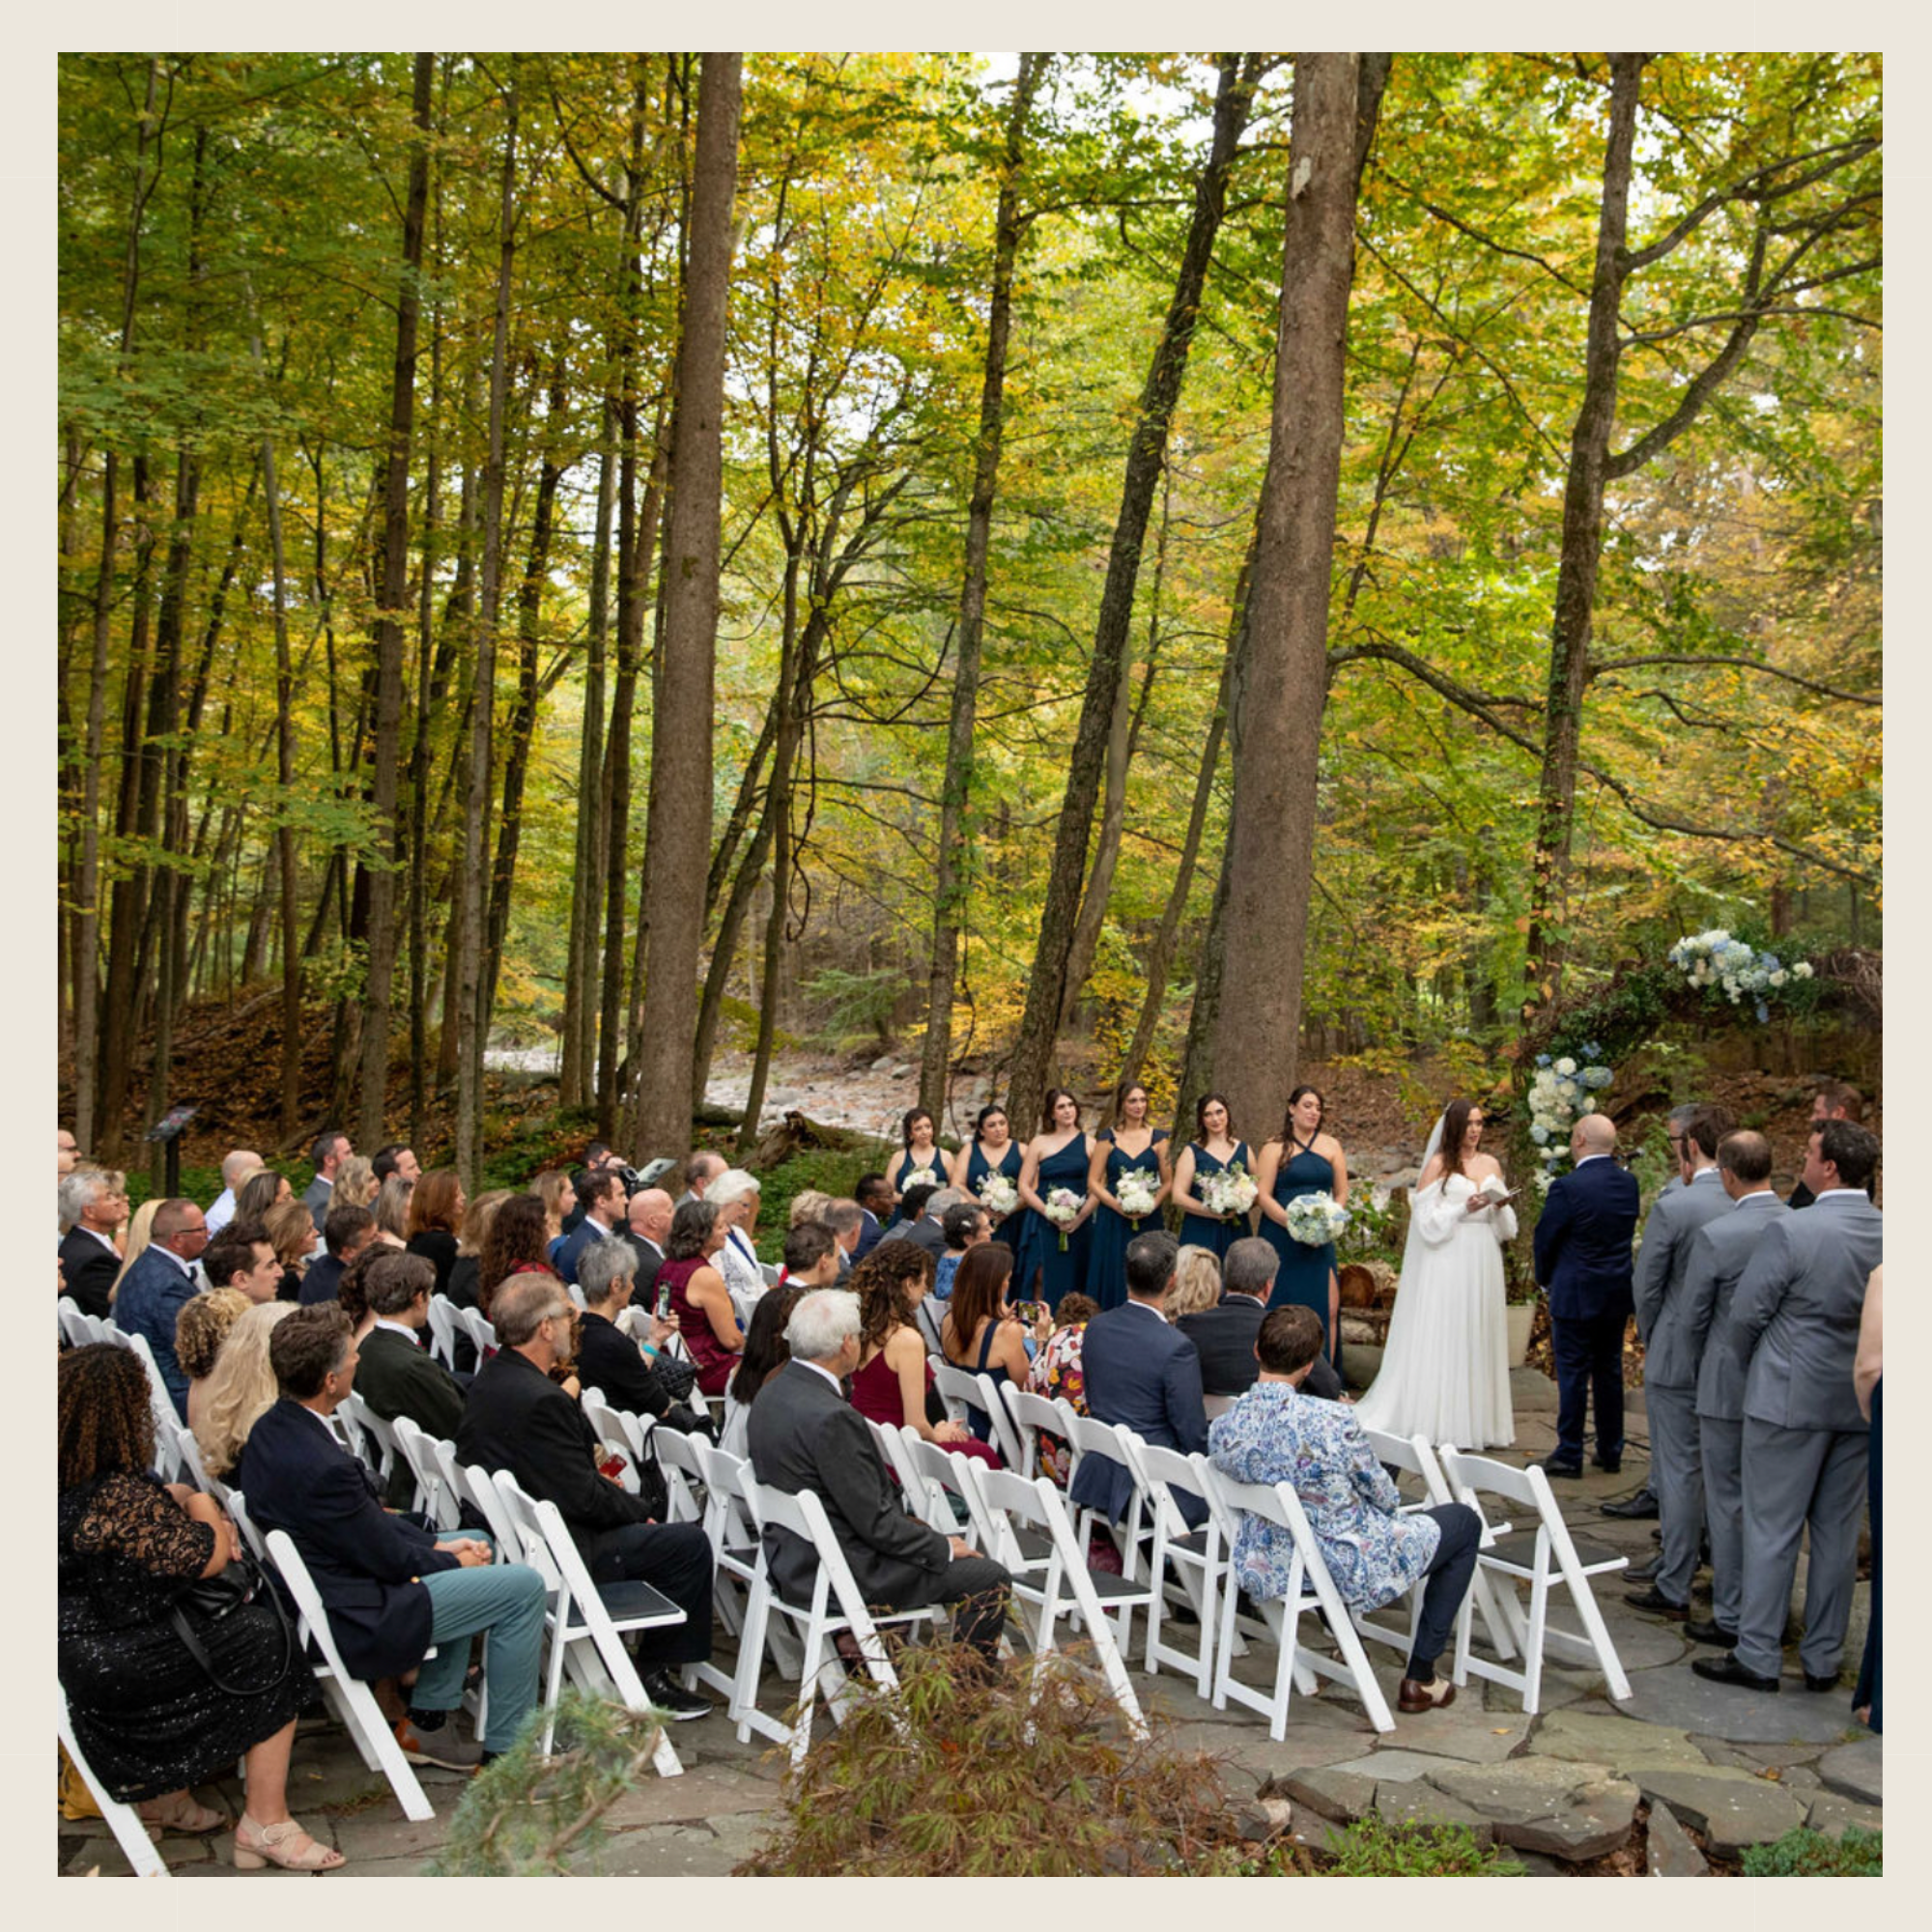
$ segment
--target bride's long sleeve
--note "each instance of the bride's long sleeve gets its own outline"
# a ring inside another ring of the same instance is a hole
[[[1452,1238],[1458,1226],[1466,1218],[1463,1200],[1449,1201],[1442,1183],[1436,1182],[1411,1196],[1411,1223],[1424,1241],[1432,1246],[1440,1247]]]
[[[1498,1244],[1506,1244],[1516,1238],[1519,1232],[1518,1222],[1512,1206],[1507,1203],[1500,1203],[1492,1210],[1492,1226]]]

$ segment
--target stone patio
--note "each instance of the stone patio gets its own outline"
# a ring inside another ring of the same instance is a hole
[[[1806,1693],[1794,1652],[1789,1651],[1782,1693],[1758,1695],[1709,1684],[1689,1669],[1700,1649],[1676,1626],[1629,1608],[1619,1577],[1601,1578],[1598,1600],[1633,1687],[1627,1704],[1611,1704],[1599,1672],[1548,1664],[1539,1716],[1526,1718],[1515,1692],[1473,1679],[1448,1710],[1397,1719],[1394,1731],[1378,1737],[1350,1691],[1335,1684],[1293,1704],[1285,1741],[1274,1744],[1258,1713],[1215,1712],[1179,1677],[1133,1672],[1138,1696],[1172,1721],[1179,1743],[1221,1754],[1230,1792],[1238,1803],[1264,1784],[1293,1801],[1295,1835],[1321,1845],[1331,1821],[1366,1815],[1458,1820],[1513,1848],[1534,1875],[1559,1875],[1628,1841],[1638,1804],[1649,1804],[1649,1871],[1680,1876],[1707,1870],[1692,1831],[1721,1859],[1801,1823],[1832,1833],[1882,1824],[1882,1744],[1851,1717],[1850,1685],[1862,1645],[1869,1586],[1860,1583],[1843,1687],[1833,1695]],[[593,1869],[610,1875],[724,1876],[777,1822],[781,1762],[760,1740],[741,1746],[723,1714],[672,1728],[686,1775],[643,1782],[618,1803]],[[384,1781],[365,1770],[344,1734],[312,1719],[298,1737],[291,1777],[291,1806],[308,1828],[351,1858],[341,1877],[418,1875],[441,1840],[462,1778],[427,1768],[419,1776],[440,1815],[419,1825],[404,1820]],[[1634,1396],[1624,1470],[1557,1485],[1572,1527],[1646,1561],[1652,1524],[1604,1519],[1596,1505],[1633,1491],[1644,1478],[1641,1392]],[[1553,1443],[1554,1385],[1530,1370],[1513,1376],[1519,1439],[1508,1461],[1546,1455]],[[124,1875],[129,1869],[103,1824],[57,1819],[59,1871]],[[229,1835],[164,1839],[161,1852],[176,1875],[230,1875]],[[1393,1650],[1370,1647],[1392,1713],[1401,1667]],[[1273,1657],[1257,1649],[1236,1669],[1256,1683],[1271,1677]],[[232,1777],[202,1791],[238,1811],[241,1790]],[[761,1706],[781,1711],[786,1691],[768,1672]],[[1794,1617],[1803,1615],[1803,1564]]]

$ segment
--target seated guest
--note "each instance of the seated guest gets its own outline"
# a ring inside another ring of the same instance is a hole
[[[1223,1287],[1220,1257],[1216,1250],[1183,1242],[1177,1256],[1175,1281],[1163,1307],[1170,1321],[1178,1324],[1189,1315],[1213,1306],[1220,1300]]]
[[[832,1232],[821,1223],[808,1221],[794,1223],[788,1228],[782,1249],[783,1264],[781,1275],[781,1283],[806,1289],[837,1285],[839,1274],[838,1249]]]
[[[147,1377],[130,1350],[100,1343],[70,1351],[58,1367],[58,1668],[80,1749],[108,1791],[166,1832],[199,1834],[229,1829],[226,1815],[193,1801],[190,1787],[226,1776],[244,1756],[246,1809],[237,1829],[233,1861],[245,1869],[270,1862],[304,1872],[333,1869],[346,1861],[341,1854],[315,1843],[287,1811],[286,1782],[298,1714],[318,1698],[314,1679],[300,1666],[275,1677],[285,1639],[275,1611],[262,1604],[239,1605],[218,1620],[198,1619],[199,1659],[178,1631],[175,1605],[185,1587],[220,1574],[241,1552],[235,1525],[213,1498],[154,1476],[155,1428]]]
[[[207,1380],[214,1367],[220,1349],[239,1317],[253,1305],[246,1294],[236,1289],[221,1287],[197,1294],[183,1306],[178,1316],[175,1342],[177,1359],[188,1379],[187,1421],[191,1431],[200,1416],[205,1400]]]
[[[713,1262],[730,1293],[740,1320],[745,1320],[766,1285],[754,1245],[755,1228],[761,1201],[761,1190],[757,1179],[745,1170],[733,1168],[710,1179],[703,1199],[718,1210],[719,1224],[725,1232],[725,1239]]]
[[[374,1325],[360,1347],[355,1389],[372,1412],[387,1421],[405,1415],[433,1438],[453,1440],[464,1411],[464,1391],[453,1376],[419,1345],[419,1333],[427,1324],[429,1296],[434,1287],[434,1264],[420,1255],[379,1253],[366,1272],[366,1290]],[[392,1468],[388,1502],[405,1507],[413,1492],[413,1477],[400,1456]]]
[[[120,1172],[80,1166],[59,1179],[58,1217],[69,1230],[58,1246],[67,1293],[84,1313],[104,1320],[109,1317],[114,1287],[123,1267],[123,1254],[115,1243],[115,1236],[128,1212],[125,1177]]]
[[[577,1211],[580,1202],[579,1181],[587,1182],[588,1176],[582,1169],[574,1174],[562,1168],[541,1172],[531,1183],[530,1191],[544,1204],[547,1244],[552,1251],[582,1223],[582,1214]]]
[[[533,1498],[554,1502],[595,1581],[648,1581],[686,1613],[683,1624],[639,1632],[635,1652],[640,1677],[655,1708],[674,1719],[702,1718],[712,1709],[709,1700],[685,1690],[672,1674],[685,1664],[709,1660],[712,1637],[712,1551],[700,1524],[653,1522],[642,1500],[601,1474],[597,1437],[575,1402],[550,1379],[573,1312],[555,1278],[533,1275],[513,1277],[498,1288],[492,1302],[499,1350],[481,1366],[470,1388],[456,1439],[461,1462],[492,1471],[507,1469]]]
[[[838,1290],[818,1290],[804,1295],[786,1322],[791,1359],[763,1385],[751,1411],[747,1437],[755,1478],[790,1495],[809,1490],[818,1495],[864,1600],[896,1611],[955,1603],[954,1635],[992,1663],[1002,1631],[1011,1577],[1003,1566],[975,1552],[962,1539],[943,1535],[907,1516],[862,1416],[846,1400],[840,1383],[858,1369],[862,1350],[858,1298]],[[773,1585],[788,1603],[808,1602],[813,1587],[818,1562],[809,1545],[781,1527],[767,1527],[762,1538]]]
[[[854,1262],[863,1259],[883,1236],[886,1223],[897,1202],[896,1190],[883,1174],[869,1173],[861,1176],[854,1188],[854,1197],[861,1210],[863,1221],[862,1229],[853,1257]]]
[[[338,1283],[337,1302],[350,1320],[358,1349],[372,1329],[375,1318],[369,1306],[367,1295],[367,1277],[378,1261],[393,1255],[398,1251],[373,1238],[343,1273]]]
[[[510,1276],[534,1271],[558,1279],[547,1257],[543,1204],[532,1194],[512,1194],[495,1212],[480,1253],[477,1279],[477,1307],[490,1320],[494,1294],[500,1284]]]
[[[938,1258],[933,1285],[934,1298],[943,1301],[950,1298],[956,1267],[967,1250],[987,1241],[991,1235],[991,1216],[981,1203],[969,1198],[961,1198],[946,1208],[941,1218],[943,1251]]]
[[[1078,1291],[1065,1293],[1052,1313],[1053,1330],[1040,1347],[1030,1368],[1027,1390],[1050,1401],[1065,1399],[1077,1414],[1088,1414],[1082,1358],[1086,1325],[1099,1311],[1097,1301]],[[1065,1488],[1071,1474],[1071,1452],[1041,1431],[1037,1438],[1040,1470],[1058,1486]]]
[[[1257,1372],[1254,1346],[1279,1266],[1279,1256],[1270,1241],[1246,1236],[1232,1244],[1220,1265],[1223,1288],[1217,1302],[1178,1313],[1175,1325],[1198,1350],[1205,1404],[1209,1416],[1223,1413],[1233,1399],[1253,1385]],[[1315,1359],[1305,1382],[1306,1393],[1329,1401],[1342,1399],[1341,1379],[1325,1353]],[[1181,1256],[1209,1254],[1206,1249],[1181,1248]],[[1167,1311],[1175,1317],[1172,1296]]]
[[[460,1307],[479,1307],[479,1265],[482,1249],[497,1213],[513,1192],[507,1189],[493,1189],[482,1193],[469,1203],[458,1239],[457,1255],[444,1292],[447,1298]]]
[[[787,1209],[787,1227],[795,1227],[807,1221],[822,1221],[834,1198],[820,1190],[809,1188],[801,1191],[792,1198]]]
[[[941,1217],[948,1208],[966,1199],[962,1193],[950,1187],[920,1184],[908,1189],[900,1200],[901,1218],[889,1229],[883,1238],[891,1240],[909,1240],[937,1259],[944,1249],[945,1240]]]
[[[265,1224],[238,1217],[204,1251],[201,1262],[211,1287],[238,1289],[252,1305],[283,1297],[278,1294],[283,1270]],[[287,1204],[306,1213],[299,1203]]]
[[[349,1137],[336,1128],[325,1127],[313,1141],[310,1157],[315,1176],[301,1198],[304,1206],[310,1208],[318,1233],[326,1219],[327,1209],[333,1203],[333,1184],[342,1165],[354,1152]],[[271,1202],[256,1206],[253,1210],[258,1219]]]
[[[277,1527],[292,1537],[327,1610],[331,1634],[348,1670],[365,1680],[417,1671],[407,1717],[397,1727],[397,1741],[411,1761],[468,1771],[508,1750],[536,1700],[546,1593],[540,1573],[523,1564],[493,1564],[490,1542],[472,1535],[442,1538],[380,1505],[373,1476],[336,1441],[326,1421],[354,1387],[359,1358],[347,1318],[337,1305],[292,1310],[270,1337],[270,1358],[280,1397],[251,1431],[238,1476],[251,1514],[265,1533]],[[461,1705],[471,1636],[488,1635],[483,1663],[488,1724],[481,1741],[461,1739],[449,1718]]]
[[[634,1283],[634,1297],[639,1304],[653,1300],[658,1270],[666,1258],[666,1246],[674,1210],[670,1195],[661,1187],[643,1187],[629,1200],[623,1232],[638,1260]]]
[[[248,1177],[237,1194],[234,1220],[251,1220],[265,1224],[270,1208],[296,1199],[289,1178],[264,1166]]]
[[[657,1285],[662,1302],[668,1290],[668,1305],[697,1372],[697,1386],[706,1397],[723,1395],[745,1345],[731,1295],[713,1262],[725,1242],[725,1232],[716,1208],[708,1200],[696,1200],[677,1208],[668,1241],[668,1258],[659,1272]]]
[[[611,1237],[626,1216],[627,1199],[621,1176],[612,1169],[588,1172],[583,1180],[584,1216],[576,1231],[550,1248],[552,1264],[564,1282],[576,1283],[581,1260],[589,1248]]]
[[[724,1420],[719,1445],[726,1452],[742,1459],[747,1456],[750,1408],[760,1388],[790,1357],[783,1332],[792,1311],[809,1289],[785,1283],[760,1298],[747,1330],[744,1351],[726,1391]]]
[[[412,1191],[399,1175],[393,1175],[382,1182],[372,1207],[377,1226],[376,1239],[380,1243],[399,1249],[407,1248],[409,1209]]]
[[[821,1218],[833,1234],[838,1252],[838,1271],[841,1279],[848,1275],[854,1263],[866,1223],[865,1211],[855,1200],[834,1199],[827,1206]]]
[[[729,1163],[715,1152],[700,1151],[690,1155],[684,1165],[683,1174],[685,1191],[674,1204],[674,1209],[691,1202],[706,1198],[710,1183],[727,1171]]]
[[[1406,1593],[1420,1578],[1428,1579],[1398,1702],[1406,1715],[1443,1708],[1455,1700],[1455,1684],[1435,1675],[1435,1663],[1451,1634],[1475,1569],[1481,1522],[1474,1509],[1452,1503],[1402,1516],[1400,1494],[1349,1408],[1303,1393],[1308,1369],[1323,1347],[1323,1323],[1312,1310],[1291,1304],[1268,1313],[1257,1336],[1258,1381],[1209,1430],[1209,1452],[1216,1468],[1239,1483],[1293,1485],[1337,1589],[1350,1610],[1370,1611]],[[1287,1595],[1293,1550],[1289,1532],[1244,1513],[1236,1540],[1232,1563],[1237,1583],[1258,1600]]]
[[[292,1311],[289,1304],[271,1300],[251,1306],[236,1319],[221,1346],[199,1397],[198,1413],[190,1425],[207,1473],[218,1481],[231,1481],[250,1429],[277,1399],[277,1387],[270,1365],[269,1344],[272,1329]]]
[[[407,1252],[428,1259],[435,1271],[435,1293],[446,1293],[458,1252],[458,1241],[468,1206],[460,1178],[454,1169],[444,1167],[421,1176],[412,1188],[409,1199]]]
[[[598,1242],[581,1256],[578,1283],[585,1301],[574,1354],[581,1386],[599,1389],[614,1408],[652,1418],[682,1433],[705,1433],[705,1425],[686,1404],[675,1402],[659,1371],[660,1350],[675,1331],[669,1322],[651,1319],[648,1340],[641,1345],[614,1324],[633,1298],[635,1264],[631,1244],[620,1238]]]
[[[239,1188],[251,1175],[266,1165],[259,1153],[245,1150],[235,1150],[224,1155],[221,1165],[223,1191],[207,1210],[206,1221],[212,1239],[235,1217]]]
[[[157,1204],[150,1244],[122,1280],[114,1299],[114,1321],[124,1331],[141,1335],[148,1344],[178,1413],[185,1420],[187,1379],[177,1365],[173,1348],[175,1326],[181,1306],[199,1289],[193,1268],[208,1241],[202,1210],[191,1201],[173,1197]]]
[[[311,1257],[320,1243],[320,1236],[311,1216],[305,1229],[296,1219],[297,1214],[307,1215],[308,1211],[299,1202],[292,1201],[271,1208],[264,1224],[277,1264],[278,1274],[277,1298],[298,1304],[300,1290]]]
[[[372,1210],[384,1177],[379,1177],[374,1173],[373,1164],[366,1156],[352,1155],[340,1163],[328,1206],[357,1206]]]
[[[999,1455],[959,1422],[928,1419],[933,1399],[933,1377],[924,1342],[916,1324],[916,1312],[930,1291],[933,1264],[923,1250],[906,1242],[885,1241],[850,1272],[850,1289],[859,1298],[862,1324],[860,1366],[851,1378],[850,1400],[860,1413],[890,1428],[911,1427],[923,1438],[1001,1467]]]
[[[1102,1422],[1126,1424],[1149,1442],[1191,1455],[1208,1447],[1199,1356],[1192,1343],[1168,1323],[1163,1306],[1174,1276],[1178,1243],[1165,1231],[1155,1230],[1133,1237],[1125,1251],[1126,1302],[1091,1319],[1083,1341],[1082,1361],[1089,1412]],[[1125,1518],[1134,1484],[1127,1467],[1111,1458],[1094,1454],[1083,1457],[1068,1494],[1074,1503],[1095,1508],[1112,1523]],[[1192,1527],[1205,1520],[1205,1506],[1192,1494],[1176,1492],[1176,1503]]]
[[[325,1224],[325,1253],[312,1261],[302,1280],[299,1300],[303,1306],[336,1298],[340,1278],[347,1266],[375,1240],[375,1218],[366,1208],[338,1202],[329,1211]]]
[[[1006,1299],[1013,1264],[1013,1253],[1005,1243],[985,1242],[969,1251],[955,1273],[953,1292],[938,1329],[945,1359],[954,1366],[989,1377],[997,1386],[1009,1380],[1023,1386],[1030,1372],[1025,1327],[1013,1315]],[[978,1406],[968,1406],[969,1428],[977,1441],[990,1440],[991,1418]],[[1050,1318],[1042,1311],[1039,1339],[1050,1333]]]

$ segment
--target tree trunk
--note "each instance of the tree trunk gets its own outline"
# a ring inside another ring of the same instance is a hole
[[[1381,98],[1373,55],[1301,54],[1296,62],[1269,461],[1258,519],[1258,541],[1248,606],[1249,643],[1241,735],[1235,758],[1235,805],[1227,854],[1227,896],[1214,1066],[1238,1130],[1256,1144],[1280,1119],[1296,1068],[1308,898],[1312,893],[1320,735],[1327,674],[1326,651],[1344,417],[1346,338],[1359,165]]]
[[[632,1078],[640,1084],[640,1140],[633,1158],[682,1151],[689,1143],[698,953],[710,839],[715,651],[722,480],[722,411],[742,56],[734,52],[702,55],[684,311],[677,355],[663,639],[659,656],[660,700],[654,725],[647,833],[643,1053]]]
[[[1007,121],[1006,149],[996,211],[993,272],[974,479],[969,502],[955,672],[952,697],[935,874],[931,959],[927,990],[927,1025],[921,1062],[920,1105],[940,1120],[946,1107],[952,1037],[951,1018],[957,977],[960,924],[971,881],[970,804],[973,771],[973,744],[981,660],[988,551],[1004,423],[1003,402],[1010,327],[1011,298],[1022,222],[1019,211],[1019,181],[1033,99],[1052,55],[1022,53]]]
[[[1091,829],[1125,652],[1143,541],[1164,458],[1169,423],[1179,394],[1208,263],[1222,216],[1228,174],[1249,113],[1262,64],[1259,56],[1219,55],[1220,74],[1209,153],[1197,184],[1193,214],[1163,332],[1142,392],[1096,624],[1093,657],[1071,757],[1027,998],[1009,1075],[1009,1107],[1023,1132],[1037,1118],[1057,1048],[1057,1023],[1065,1002],[1066,970]]]
[[[373,809],[382,860],[401,859],[395,848],[403,698],[403,637],[409,576],[409,494],[420,300],[420,279],[427,201],[434,53],[418,53],[414,59],[412,115],[414,129],[409,171],[386,457],[382,489],[382,574],[377,631]],[[389,1053],[392,987],[398,937],[395,905],[396,871],[391,865],[361,867],[366,877],[368,959],[360,1047],[360,1107],[356,1140],[371,1151],[384,1144]]]
[[[1526,942],[1523,1016],[1557,996],[1566,947],[1561,927],[1574,827],[1577,768],[1593,610],[1601,555],[1604,496],[1617,397],[1619,307],[1627,273],[1628,211],[1643,54],[1611,54],[1612,83],[1598,244],[1588,315],[1583,397],[1572,434],[1547,691],[1544,746]]]

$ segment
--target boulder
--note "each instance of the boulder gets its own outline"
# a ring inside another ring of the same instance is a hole
[[[1834,1839],[1840,1837],[1848,1827],[1857,1827],[1872,1833],[1882,1832],[1884,1815],[1879,1807],[1858,1804],[1833,1793],[1825,1792],[1811,1798],[1805,1822],[1811,1829]]]
[[[1495,1833],[1489,1818],[1458,1800],[1422,1782],[1406,1781],[1384,1781],[1377,1785],[1374,1809],[1390,1826],[1413,1825],[1422,1826],[1457,1825],[1467,1828],[1481,1846],[1492,1844]]]
[[[1242,1839],[1252,1841],[1267,1841],[1289,1831],[1293,1823],[1293,1805],[1287,1798],[1258,1798],[1236,1808],[1234,1829]]]
[[[1736,1857],[1749,1845],[1774,1840],[1804,1822],[1806,1807],[1778,1784],[1736,1769],[1710,1767],[1700,1771],[1683,1767],[1643,1767],[1634,1776],[1646,1799],[1666,1804],[1678,1817],[1703,1833],[1714,1855],[1726,1858]]]
[[[1621,1845],[1630,1837],[1639,1787],[1614,1776],[1608,1765],[1529,1755],[1495,1765],[1442,1765],[1430,1775],[1430,1782],[1493,1822],[1498,1842],[1577,1862],[1601,1857]]]
[[[1705,1860],[1667,1805],[1660,1802],[1652,1805],[1648,1828],[1648,1875],[1674,1877],[1709,1875],[1709,1867]]]
[[[1605,1764],[1621,1773],[1639,1763],[1703,1765],[1707,1759],[1682,1729],[1635,1720],[1611,1713],[1565,1709],[1552,1712],[1543,1719],[1529,1748],[1532,1753],[1576,1762]]]
[[[1882,1752],[1880,1736],[1872,1734],[1826,1752],[1817,1762],[1817,1769],[1826,1788],[1859,1803],[1871,1805],[1882,1805]]]
[[[1328,1766],[1292,1774],[1282,1783],[1293,1802],[1340,1824],[1350,1824],[1373,1808],[1377,1790],[1376,1779],[1353,1771],[1342,1771]],[[1326,1842],[1319,1833],[1314,1842]]]

